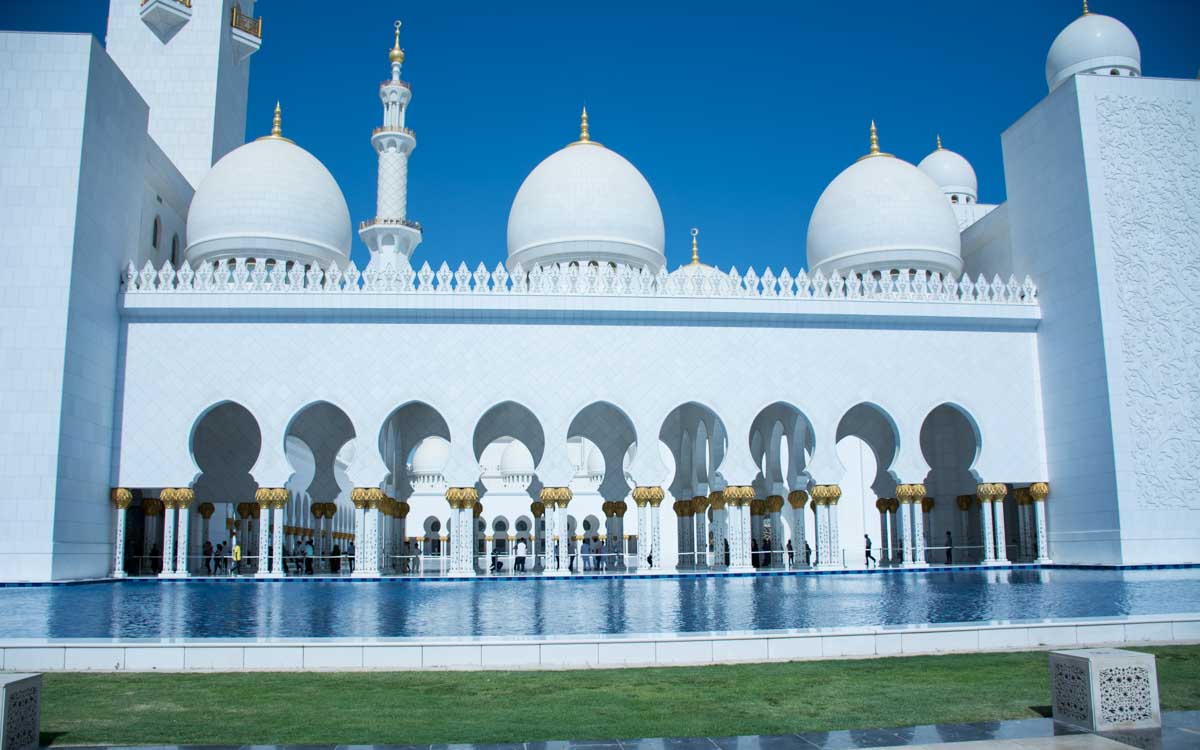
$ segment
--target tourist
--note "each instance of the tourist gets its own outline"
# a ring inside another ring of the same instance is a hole
[[[946,536],[946,540],[945,544],[946,550],[946,555],[945,559],[947,565],[952,563],[952,555],[953,541],[951,532],[947,529]]]
[[[730,563],[730,548],[729,544],[728,539],[724,539],[723,542],[724,565],[728,567]]]
[[[341,566],[341,552],[340,545],[336,541],[333,545],[331,552],[330,567],[332,573],[336,574],[340,574]]]
[[[805,541],[804,546],[805,566],[811,566],[811,562],[812,552],[811,548],[807,541]]]
[[[218,543],[218,544],[214,552],[214,574],[219,575],[223,570],[227,571],[227,567],[225,564],[225,543]]]
[[[757,539],[751,537],[751,557],[752,567],[756,568],[760,567],[759,550]]]
[[[789,567],[794,567],[794,551],[792,541],[793,540],[789,539],[786,545],[786,549],[788,564]]]
[[[310,575],[314,574],[314,562],[315,550],[313,541],[310,537],[305,544],[303,554],[305,562],[305,571],[306,575]]]
[[[350,571],[353,575],[355,568],[355,561],[356,557],[354,540],[350,540],[347,546],[347,555]]]
[[[585,537],[582,542],[581,547],[581,553],[583,558],[582,563],[582,570],[587,571],[592,569],[591,550],[591,545],[590,540]]]
[[[240,567],[242,556],[242,550],[240,544],[234,535],[232,542],[232,547],[231,558],[232,562],[228,573],[233,576],[240,575]]]
[[[567,541],[567,550],[569,559],[567,569],[570,572],[575,572],[576,557],[579,547],[577,539],[569,537]]]
[[[594,559],[593,564],[593,570],[598,571],[602,571],[604,568],[604,561],[603,546],[598,537],[594,537],[592,547],[593,555]]]
[[[213,571],[212,559],[213,555],[213,546],[209,540],[205,540],[202,549],[202,554],[204,558],[204,566],[207,575],[212,575]]]
[[[514,572],[526,572],[525,562],[527,551],[527,546],[525,540],[523,539],[516,544],[516,555],[514,565]]]
[[[158,575],[162,569],[162,554],[156,542],[152,546],[150,552],[150,566],[153,574]]]
[[[499,545],[494,545],[492,552],[491,565],[489,569],[490,572],[501,572],[503,569],[503,562],[500,558],[500,550]]]

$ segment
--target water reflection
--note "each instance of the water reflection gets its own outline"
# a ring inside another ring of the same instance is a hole
[[[751,630],[1169,613],[1200,610],[1200,570],[1146,571],[1023,570],[866,575],[678,578],[543,579],[534,581],[418,582],[280,582],[240,583],[131,581],[54,587],[0,589],[0,637],[109,637],[142,638],[217,637],[408,637],[560,635]]]

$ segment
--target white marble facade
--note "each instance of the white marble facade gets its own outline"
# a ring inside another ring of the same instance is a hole
[[[786,269],[707,267],[693,239],[693,262],[669,271],[657,198],[637,167],[591,139],[585,114],[578,139],[552,154],[520,188],[508,226],[509,260],[488,269],[476,259],[432,266],[420,257],[421,225],[407,215],[408,163],[415,150],[399,25],[380,92],[383,124],[370,137],[379,155],[377,216],[359,225],[372,262],[355,267],[337,181],[373,175],[331,175],[286,134],[286,111],[266,137],[243,148],[250,57],[263,41],[252,3],[113,2],[107,51],[84,35],[0,33],[0,174],[0,239],[10,264],[0,283],[4,320],[0,452],[0,580],[71,580],[121,571],[124,538],[137,556],[164,544],[163,575],[199,573],[199,545],[238,533],[251,556],[308,535],[354,543],[357,575],[396,571],[407,540],[463,576],[486,569],[489,554],[528,541],[531,570],[554,569],[550,540],[604,535],[623,552],[625,569],[751,568],[750,541],[769,550],[764,565],[802,567],[806,541],[815,567],[861,567],[869,537],[876,562],[913,567],[946,561],[949,532],[954,563],[1054,562],[1112,564],[1200,562],[1200,510],[1193,489],[1200,460],[1200,325],[1195,318],[1200,274],[1200,81],[1142,78],[1133,34],[1116,20],[1088,13],[1062,33],[1048,56],[1048,95],[1003,134],[1008,202],[990,206],[966,159],[940,146],[917,166],[888,155],[873,126],[867,154],[829,182],[810,227],[809,256]],[[319,181],[325,213],[305,208],[308,185],[284,185],[274,201],[219,201],[270,151],[270,169]],[[186,69],[181,88],[163,88],[164,72]],[[280,575],[277,559],[258,573]]]

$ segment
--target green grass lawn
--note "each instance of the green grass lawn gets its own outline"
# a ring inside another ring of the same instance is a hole
[[[1050,701],[1046,653],[1009,653],[723,666],[543,672],[248,673],[207,674],[47,674],[43,696],[43,742],[57,744],[388,744],[761,734],[1037,717]],[[1163,710],[1200,709],[1200,645],[1143,649],[1156,654]]]

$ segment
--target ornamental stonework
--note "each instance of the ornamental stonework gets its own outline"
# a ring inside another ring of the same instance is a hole
[[[1133,444],[1128,463],[1136,478],[1133,489],[1138,508],[1198,510],[1200,499],[1194,489],[1200,482],[1200,387],[1195,376],[1195,364],[1200,361],[1200,203],[1200,143],[1191,101],[1114,96],[1098,96],[1096,105],[1107,231],[1112,251],[1113,289],[1121,319],[1123,406]]]

